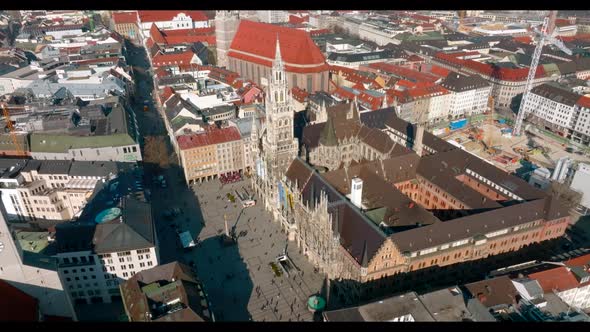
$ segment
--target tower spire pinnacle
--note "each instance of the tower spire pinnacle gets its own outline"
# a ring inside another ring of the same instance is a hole
[[[275,57],[275,61],[282,61],[282,58],[280,48],[279,35],[277,32],[276,46]]]

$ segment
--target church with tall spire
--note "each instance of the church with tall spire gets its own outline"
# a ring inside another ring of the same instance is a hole
[[[294,111],[292,95],[287,80],[284,62],[281,55],[281,48],[278,36],[277,35],[275,54],[266,92],[265,105],[265,120],[258,136],[258,142],[256,152],[256,172],[252,179],[252,186],[262,199],[267,210],[272,211],[276,218],[280,218],[279,213],[275,208],[283,198],[279,196],[278,187],[288,167],[297,156],[299,144],[294,134]]]
[[[298,148],[298,142],[294,135],[294,111],[291,91],[288,86],[284,67],[284,63],[281,56],[280,43],[277,36],[275,56],[271,72],[271,76],[267,90],[265,103],[266,117],[266,133],[263,138],[263,158],[270,172],[280,178],[292,161],[297,156]]]

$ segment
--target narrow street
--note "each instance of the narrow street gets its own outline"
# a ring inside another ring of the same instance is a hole
[[[145,188],[151,189],[151,203],[159,243],[160,265],[178,260],[196,269],[208,294],[217,321],[311,321],[315,317],[307,310],[306,303],[308,296],[319,292],[324,280],[322,275],[313,272],[313,268],[297,250],[293,244],[288,247],[289,256],[303,273],[279,277],[275,277],[269,265],[285,248],[286,240],[279,227],[270,220],[270,215],[257,206],[243,210],[235,204],[229,204],[216,196],[238,187],[245,187],[250,190],[248,180],[222,187],[217,179],[191,188],[186,185],[182,170],[166,137],[166,149],[170,163],[167,169],[143,162],[145,174],[144,180]],[[154,100],[151,72],[144,48],[127,44],[127,62],[135,69],[136,95],[131,105],[135,112],[141,136],[166,136],[165,126]],[[218,241],[224,227],[224,215],[231,219],[231,225],[236,225],[236,231],[242,234],[238,245],[223,247]],[[181,248],[178,233],[189,230],[194,239],[199,239],[199,245],[191,250]],[[181,210],[178,216],[171,218],[164,217],[165,212],[174,208]],[[167,184],[166,188],[154,183],[153,178],[163,175]],[[149,111],[144,111],[144,105],[149,106]]]

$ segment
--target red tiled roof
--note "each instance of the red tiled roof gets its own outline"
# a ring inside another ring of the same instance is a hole
[[[436,85],[429,87],[420,87],[413,89],[407,90],[409,96],[415,99],[431,96],[436,95],[440,95],[449,93],[450,92],[446,89],[440,86]]]
[[[157,22],[170,21],[180,13],[183,13],[187,16],[191,17],[193,21],[208,21],[207,17],[203,11],[191,10],[187,11],[169,10],[141,10],[138,11],[141,22]]]
[[[358,96],[358,102],[371,110],[375,110],[380,108],[383,102],[383,97],[376,97],[372,95],[361,91],[361,92]]]
[[[180,53],[158,53],[153,57],[152,61],[155,67],[170,65],[177,65],[182,64],[186,65],[190,64],[192,59],[195,54],[190,50]]]
[[[350,99],[350,100],[354,99],[356,95],[352,92],[341,87],[337,87],[337,89],[332,94],[342,99]]]
[[[571,42],[575,40],[576,40],[576,36],[556,36],[556,38],[564,42]]]
[[[258,63],[266,66],[270,66],[275,57],[277,35],[280,41],[280,46],[282,58],[285,63],[287,71],[291,71],[295,68],[301,69],[305,72],[323,71],[327,69],[324,56],[319,48],[313,41],[308,33],[304,31],[280,26],[243,20],[241,21],[235,36],[232,42],[228,56],[242,59],[246,61]],[[306,68],[298,67],[298,65],[315,65],[311,68]],[[258,58],[262,57],[266,59]]]
[[[155,23],[151,25],[150,32],[150,36],[153,41],[154,42],[158,44],[166,44],[166,40],[162,31],[158,28],[156,24]]]
[[[0,279],[0,309],[0,321],[38,321],[38,300],[5,281]]]
[[[529,275],[529,278],[537,280],[541,286],[544,292],[552,292],[555,290],[564,291],[578,287],[579,283],[573,274],[565,267],[559,267],[557,268],[551,269],[535,273]]]
[[[352,86],[352,88],[360,91],[365,90],[365,86],[360,82],[358,82]]]
[[[578,34],[574,36],[574,39],[577,40],[590,40],[590,34]],[[563,36],[562,38],[564,38]]]
[[[151,37],[146,40],[146,45],[148,50],[152,48],[152,47],[155,43],[153,39]]]
[[[287,72],[298,73],[314,73],[327,71],[329,69],[329,65],[326,63],[317,66],[305,67],[291,66],[287,64],[285,65],[285,69]],[[233,51],[229,51],[227,56],[231,57],[249,62],[256,63],[268,67],[272,67],[272,60],[265,60],[255,56],[251,56],[239,53]],[[282,46],[281,51],[282,53]]]
[[[221,68],[218,67],[208,66],[208,68],[205,68],[210,70],[208,77],[224,83],[230,85],[238,78],[240,77],[239,73],[238,73]]]
[[[397,86],[403,87],[412,88],[416,87],[416,83],[415,82],[407,81],[409,80],[400,79],[394,84]]]
[[[309,22],[309,16],[302,16],[302,17],[294,15],[289,15],[289,23],[294,24],[301,24],[305,22]]]
[[[306,91],[297,87],[293,87],[295,88],[292,88],[292,94],[293,98],[297,100],[298,102],[303,103],[305,100],[309,95],[310,94]]]
[[[420,61],[424,61],[425,60],[421,57],[414,54],[413,54],[406,60],[412,62]]]
[[[590,254],[587,254],[582,256],[565,261],[564,264],[569,267],[576,267],[574,266],[581,267],[589,265],[590,265]],[[590,100],[590,98],[584,97],[582,98],[585,98]]]
[[[124,24],[137,23],[138,19],[138,15],[137,11],[134,11],[130,12],[114,12],[112,15],[113,21],[117,24]]]
[[[200,42],[205,42],[210,45],[215,45],[216,43],[214,28],[185,29],[171,30],[161,31],[154,23],[150,29],[150,35],[155,43],[168,45],[181,44]]]
[[[214,129],[203,133],[188,135],[182,135],[177,138],[178,143],[180,148],[183,150],[206,146],[208,145],[224,143],[241,139],[238,129],[235,127],[227,127],[229,128],[218,129]]]
[[[583,107],[588,108],[590,108],[590,98],[585,96],[583,96],[579,98],[576,104]],[[584,257],[583,255],[582,257]]]
[[[514,40],[521,43],[527,44],[531,44],[532,42],[532,38],[529,36],[519,36],[517,37],[513,37]]]
[[[468,68],[473,70],[482,75],[508,81],[524,81],[527,79],[529,68],[501,68],[493,65],[470,60],[465,60],[459,59],[455,56],[465,52],[451,53],[447,53],[440,52],[435,55],[435,58],[439,59],[456,67]],[[538,66],[535,77],[538,78],[546,76],[543,67],[544,66]]]
[[[433,75],[420,72],[399,66],[381,62],[382,63],[375,63],[369,64],[369,67],[397,76],[407,79],[415,81],[429,81],[433,82],[438,80],[440,78]]]
[[[447,77],[448,75],[451,71],[445,68],[434,65],[432,65],[430,71],[431,73],[441,77]]]
[[[162,91],[160,95],[161,97],[161,102],[163,103],[167,101],[175,92],[173,88],[168,86],[166,86]]]
[[[560,27],[566,26],[573,25],[568,19],[564,19],[558,18],[555,21],[555,26]]]
[[[206,42],[210,45],[215,45],[216,43],[215,32],[214,28],[200,28],[196,29],[189,29],[167,30],[162,32],[164,39],[166,44],[181,44],[185,43]]]
[[[441,95],[449,93],[447,89],[446,89],[441,86],[429,83],[425,84],[421,83],[417,83],[415,87],[402,91],[391,89],[386,91],[386,94],[391,97],[392,100],[396,100],[401,103],[405,103],[413,101],[419,99],[432,97],[436,95]]]
[[[427,22],[434,19],[433,17],[425,16],[426,15],[415,14],[411,14],[407,16],[415,20],[421,21],[425,21]]]

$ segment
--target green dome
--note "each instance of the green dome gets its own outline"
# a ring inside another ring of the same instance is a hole
[[[104,210],[95,217],[95,222],[98,224],[110,221],[115,219],[121,216],[121,209],[115,207],[108,209]]]
[[[322,297],[313,295],[315,296],[311,296],[308,300],[308,307],[313,310],[316,311],[320,311],[324,309],[326,305],[326,302]]]

